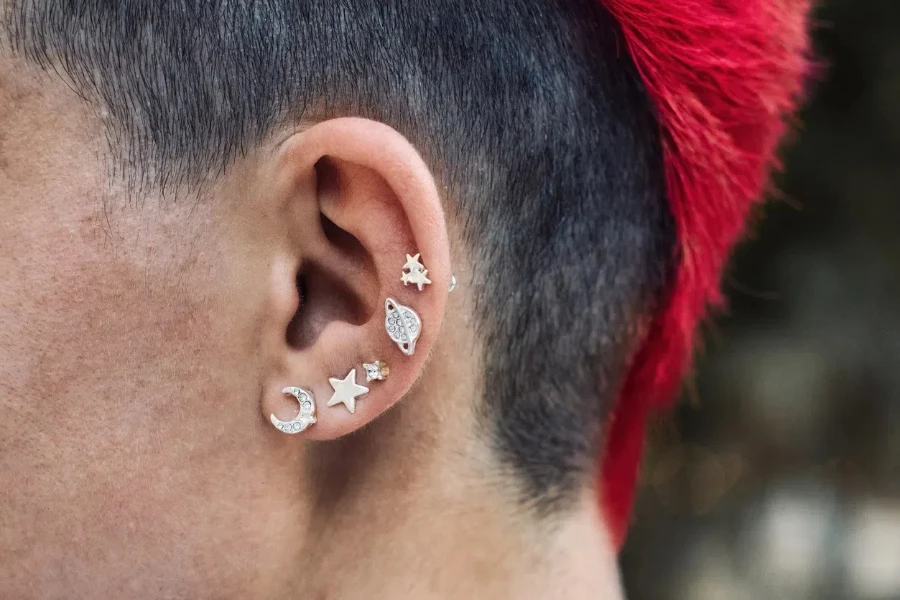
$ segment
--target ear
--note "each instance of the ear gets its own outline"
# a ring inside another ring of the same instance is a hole
[[[267,202],[283,214],[286,244],[274,261],[271,295],[273,299],[266,330],[267,362],[261,409],[272,435],[282,435],[269,424],[271,414],[283,421],[294,419],[300,407],[295,399],[282,391],[287,387],[299,387],[314,393],[317,420],[299,435],[311,439],[333,439],[363,427],[399,401],[416,381],[441,328],[450,281],[450,250],[442,206],[433,177],[414,147],[398,132],[383,124],[359,118],[340,118],[319,123],[283,142],[272,161]],[[389,370],[384,380],[367,381],[364,363],[384,362]],[[428,274],[416,274],[404,269],[408,256],[418,255]],[[415,311],[422,324],[418,328],[407,312],[402,327],[395,322],[395,310],[402,311],[402,305]],[[404,348],[399,327],[418,329],[418,339],[407,338]],[[390,338],[386,322],[400,341],[400,345]],[[328,406],[331,399],[347,401]]]

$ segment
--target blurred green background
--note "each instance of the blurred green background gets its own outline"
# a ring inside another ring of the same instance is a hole
[[[823,0],[814,15],[815,42],[822,73],[801,116],[797,133],[784,150],[785,170],[777,181],[780,192],[761,212],[748,240],[738,251],[725,284],[731,309],[707,326],[696,369],[675,412],[653,424],[631,534],[621,559],[626,590],[631,600],[858,599],[900,599],[900,221],[900,0]]]

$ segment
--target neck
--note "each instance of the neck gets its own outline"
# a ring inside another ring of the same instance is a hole
[[[360,473],[364,466],[345,471],[339,476],[324,476],[329,467],[348,463],[320,456],[321,489],[310,515],[310,525],[302,554],[310,558],[301,582],[307,592],[298,596],[335,599],[374,598],[568,598],[621,599],[615,560],[594,500],[588,492],[574,509],[543,522],[524,512],[504,490],[480,484],[482,477],[462,477],[461,469],[449,462],[440,471],[418,472],[399,463],[383,477],[370,474],[386,472],[376,466],[367,477]],[[370,439],[347,442],[345,449],[374,463],[381,462],[382,445]]]
[[[571,510],[542,521],[518,505],[507,474],[499,475],[492,459],[467,424],[475,415],[436,411],[433,407],[466,406],[472,403],[450,396],[438,403],[415,394],[365,430],[340,441],[316,447],[309,458],[310,488],[315,491],[309,512],[309,524],[299,564],[305,565],[303,574],[297,577],[302,588],[293,588],[293,597],[351,600],[357,598],[516,598],[621,599],[615,556],[600,517],[594,492],[588,489]]]

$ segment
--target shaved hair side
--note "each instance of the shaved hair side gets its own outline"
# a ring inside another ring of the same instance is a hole
[[[413,141],[444,188],[446,209],[461,222],[472,259],[477,332],[484,345],[484,400],[478,406],[487,439],[518,484],[523,502],[543,513],[567,506],[594,473],[604,425],[632,353],[641,341],[671,271],[675,229],[664,195],[660,142],[652,108],[614,21],[597,0],[333,0],[328,2],[296,0],[117,0],[13,0],[1,17],[7,49],[42,68],[62,74],[89,103],[106,112],[116,172],[139,188],[195,188],[282,127],[339,116],[359,116],[385,122]]]

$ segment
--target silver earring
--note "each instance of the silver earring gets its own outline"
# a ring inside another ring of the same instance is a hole
[[[451,275],[449,284],[448,288],[448,292],[450,292],[454,291],[457,286],[457,280],[455,276]]]
[[[419,260],[420,254],[417,253],[415,256],[406,255],[406,262],[402,269],[409,272],[402,272],[401,281],[406,285],[411,283],[417,286],[418,291],[423,291],[423,285],[431,284],[431,280],[427,278],[428,271]]]
[[[273,425],[279,430],[288,434],[296,434],[302,432],[317,421],[315,414],[315,401],[311,392],[297,387],[285,387],[281,393],[293,395],[300,405],[300,410],[297,416],[289,421],[281,421],[273,414],[270,415],[270,419]]]
[[[408,356],[414,355],[416,341],[420,335],[422,327],[421,319],[414,310],[397,302],[391,298],[387,298],[385,304],[386,315],[385,324],[388,335],[398,346],[402,352]]]
[[[356,383],[356,370],[354,367],[343,379],[335,378],[329,378],[329,382],[334,390],[334,392],[327,404],[329,407],[341,403],[345,405],[351,414],[355,413],[355,408],[356,398],[361,395],[367,393],[369,389]]]
[[[366,380],[369,382],[376,380],[382,381],[387,377],[390,371],[388,366],[384,361],[377,360],[372,363],[365,363],[363,364],[366,374]]]

